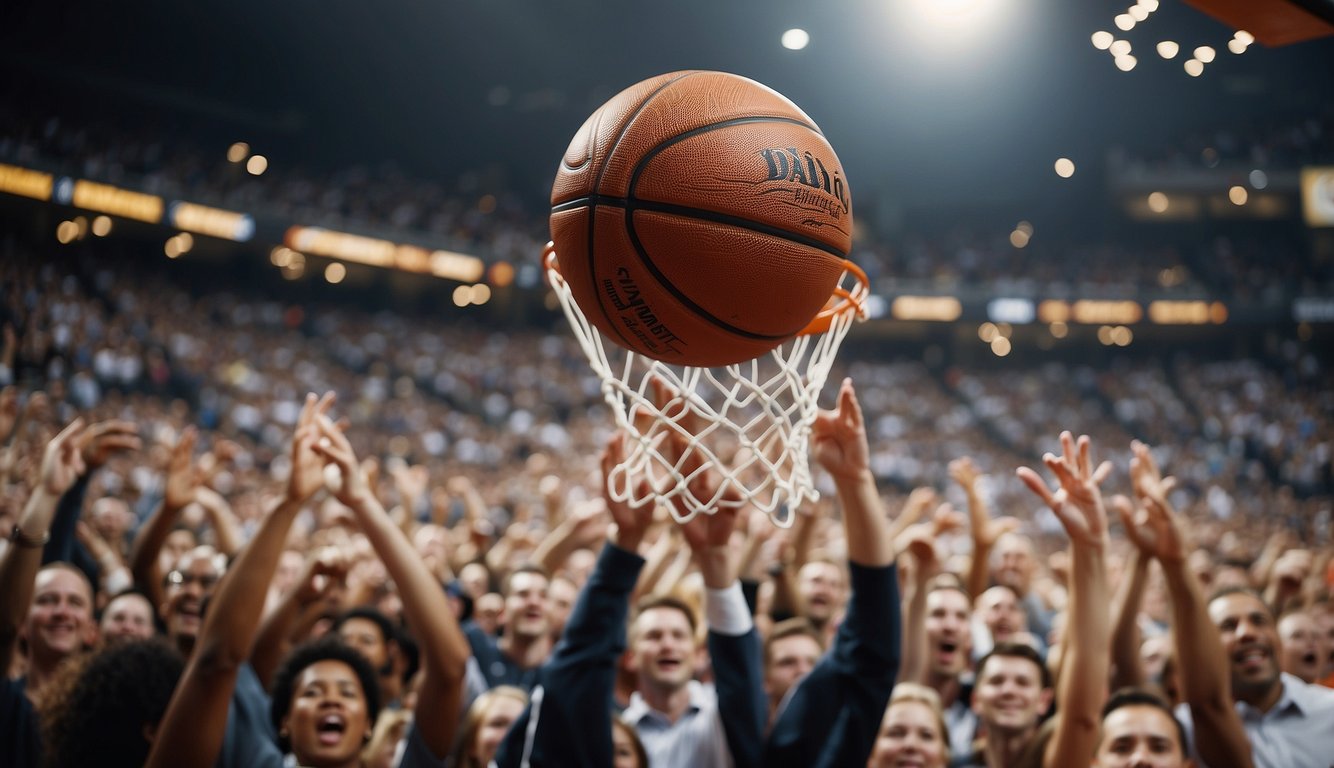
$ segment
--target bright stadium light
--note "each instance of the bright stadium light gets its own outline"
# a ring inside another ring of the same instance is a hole
[[[1099,50],[1108,50],[1114,41],[1114,36],[1109,32],[1100,30],[1092,34],[1091,41],[1094,47]]]
[[[1162,58],[1170,60],[1176,56],[1179,51],[1179,45],[1175,41],[1165,40],[1157,43],[1157,51]]]
[[[1005,13],[1009,5],[999,0],[913,0],[903,7],[909,14],[911,23],[924,39],[929,38],[934,48],[947,45],[956,49],[961,46],[972,47],[977,39],[995,37],[1010,17]]]
[[[781,37],[781,43],[783,47],[789,50],[802,50],[809,44],[810,38],[809,34],[805,30],[798,28],[785,30]]]

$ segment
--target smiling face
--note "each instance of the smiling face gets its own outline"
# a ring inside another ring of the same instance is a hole
[[[978,671],[973,701],[973,709],[988,729],[1017,734],[1036,728],[1039,717],[1048,709],[1053,691],[1043,687],[1042,672],[1035,662],[1025,657],[1002,655],[993,655],[986,659],[984,666]]]
[[[1279,637],[1270,612],[1260,599],[1250,593],[1238,592],[1221,596],[1208,603],[1208,613],[1218,632],[1231,665],[1232,688],[1234,697],[1254,704],[1279,693],[1280,673],[1278,654],[1280,647]]]
[[[342,661],[326,659],[314,663],[302,670],[294,683],[291,709],[282,722],[282,729],[290,739],[292,752],[302,766],[340,766],[355,762],[371,731],[365,693],[354,670]]]
[[[166,625],[168,636],[177,641],[192,645],[202,625],[202,608],[204,600],[211,595],[221,574],[216,565],[211,548],[199,548],[188,553],[179,560],[174,570],[167,574],[165,600],[160,612]]]
[[[643,611],[636,620],[632,632],[631,648],[640,686],[667,691],[674,691],[686,685],[692,678],[697,647],[693,631],[687,618],[680,610],[665,606],[658,606]]]
[[[67,567],[49,567],[40,571],[36,577],[33,598],[24,627],[24,633],[34,659],[43,664],[53,663],[81,651],[96,640],[97,627],[93,620],[91,588],[86,580]]]
[[[888,708],[882,722],[867,768],[943,768],[946,764],[946,747],[945,736],[941,729],[939,716],[924,702],[907,700],[892,703]]]
[[[529,572],[518,572],[511,577],[508,592],[505,598],[505,611],[504,620],[507,632],[514,637],[530,641],[547,636],[549,629],[548,600],[548,579],[539,573]]]
[[[152,616],[152,608],[148,599],[141,594],[127,593],[114,598],[107,606],[103,614],[100,627],[102,636],[107,643],[123,639],[146,639],[152,637],[155,631]]]

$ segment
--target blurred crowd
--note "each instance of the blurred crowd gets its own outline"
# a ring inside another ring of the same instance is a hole
[[[0,765],[196,765],[753,767],[1183,765],[1324,768],[1334,750],[1334,542],[1334,386],[1326,359],[1297,344],[1270,344],[1263,358],[1126,355],[1105,363],[923,363],[866,343],[846,346],[829,378],[810,446],[820,500],[795,509],[784,529],[757,512],[723,506],[682,525],[661,507],[635,508],[609,493],[603,476],[625,451],[598,380],[568,329],[473,324],[346,304],[298,303],[240,279],[190,279],[188,258],[163,271],[92,241],[57,251],[10,236],[0,249],[0,610]],[[542,217],[483,171],[444,185],[382,166],[319,171],[274,164],[259,176],[185,138],[145,137],[138,128],[0,115],[0,160],[291,221],[435,243],[495,260],[530,263],[545,238]],[[1029,296],[1225,296],[1260,302],[1330,286],[1334,274],[1299,241],[1240,225],[1199,243],[1070,241],[961,227],[889,240],[859,239],[853,255],[881,292],[970,289]],[[1251,165],[1274,172],[1330,160],[1331,114],[1192,138],[1165,152],[1112,161],[1162,169]]]
[[[1258,118],[1250,122],[1200,131],[1172,140],[1155,139],[1151,146],[1116,150],[1113,161],[1129,166],[1162,169],[1211,169],[1221,167],[1241,167],[1266,170],[1298,168],[1305,165],[1328,165],[1334,159],[1334,110],[1327,106],[1318,113],[1299,119],[1287,119],[1277,116]]]
[[[206,151],[193,140],[174,134],[145,136],[141,128],[55,117],[35,122],[12,116],[0,125],[0,160],[120,185],[158,195],[260,214],[286,222],[351,231],[474,254],[488,262],[532,263],[547,238],[545,215],[495,171],[469,171],[448,183],[417,177],[391,164],[315,170],[275,161],[258,177],[245,170],[247,154],[232,163],[222,147]],[[933,231],[916,227],[902,236],[879,236],[873,223],[859,228],[852,259],[864,268],[881,293],[985,289],[995,295],[1092,298],[1142,296],[1177,298],[1220,297],[1263,302],[1334,285],[1334,263],[1311,255],[1302,242],[1244,222],[1202,241],[1193,231],[1180,239],[1158,235],[1139,240],[1125,232],[1106,239],[1093,232],[1082,238],[1027,229],[1018,243],[1009,228],[981,228],[959,225]],[[1254,165],[1274,173],[1291,171],[1329,156],[1329,115],[1269,127],[1253,143],[1224,132],[1208,141],[1215,166],[1219,155],[1235,161],[1242,147],[1252,148]]]

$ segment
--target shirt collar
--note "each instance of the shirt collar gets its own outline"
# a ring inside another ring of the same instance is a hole
[[[666,720],[665,715],[652,708],[637,690],[632,694],[628,705],[622,713],[622,718],[631,723],[638,723],[646,717],[651,716]],[[689,699],[686,714],[693,714],[699,712],[708,702],[709,697],[703,686],[698,681],[692,680],[687,685]]]

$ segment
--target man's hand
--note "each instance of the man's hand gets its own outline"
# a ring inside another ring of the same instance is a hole
[[[291,503],[302,504],[324,486],[323,462],[315,450],[316,443],[322,438],[316,420],[325,414],[334,402],[334,393],[328,392],[317,400],[313,393],[308,393],[297,421],[291,452],[291,468],[286,496]]]
[[[870,476],[869,451],[862,412],[850,379],[845,378],[841,384],[836,409],[819,411],[812,428],[812,442],[815,457],[819,464],[837,480],[860,480]]]
[[[602,487],[606,507],[615,525],[614,541],[618,547],[630,552],[637,552],[653,519],[653,502],[649,501],[635,506],[628,501],[617,501],[613,499],[610,485],[612,472],[625,459],[625,434],[619,431],[614,434],[605,447],[601,457]],[[646,480],[638,478],[632,498],[645,498],[648,490]]]
[[[1067,430],[1060,435],[1063,453],[1059,458],[1049,453],[1043,456],[1044,463],[1057,479],[1057,489],[1053,492],[1035,471],[1027,467],[1018,468],[1017,474],[1024,483],[1047,504],[1064,527],[1072,542],[1101,549],[1105,547],[1108,538],[1106,514],[1099,486],[1111,471],[1111,462],[1104,462],[1095,469],[1090,461],[1090,442],[1088,436],[1080,436],[1077,442]]]
[[[1187,558],[1187,544],[1175,512],[1166,496],[1175,483],[1174,478],[1162,476],[1147,446],[1136,440],[1132,444],[1133,456],[1130,463],[1130,473],[1138,504],[1123,496],[1117,496],[1113,500],[1128,537],[1144,556],[1156,558],[1163,563],[1180,563]]]
[[[314,417],[320,437],[311,448],[328,463],[337,467],[342,478],[336,493],[338,500],[354,511],[365,511],[378,503],[368,483],[365,463],[359,462],[347,438],[339,427],[322,412]]]
[[[39,488],[54,497],[61,497],[85,470],[83,459],[78,447],[84,430],[84,421],[78,417],[51,440],[45,448],[39,475]]]
[[[199,481],[193,459],[193,452],[198,436],[197,430],[191,425],[182,431],[171,451],[168,461],[166,478],[164,488],[164,508],[170,511],[178,511],[189,505],[193,501]]]
[[[139,451],[143,444],[138,434],[137,426],[134,422],[121,420],[110,420],[94,424],[84,431],[80,441],[80,450],[86,468],[91,471],[100,467],[117,451]]]
[[[948,471],[951,477],[967,493],[975,492],[976,483],[981,478],[982,474],[968,455],[952,460],[948,465]]]

